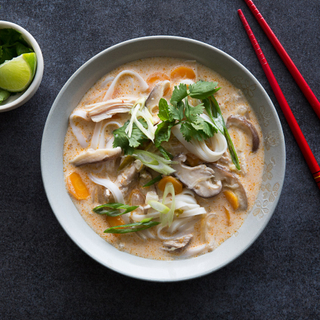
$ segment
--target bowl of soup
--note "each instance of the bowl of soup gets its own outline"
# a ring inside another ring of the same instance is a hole
[[[217,270],[234,260],[252,244],[267,225],[279,200],[285,174],[285,144],[280,122],[272,102],[260,84],[246,68],[226,53],[205,43],[185,38],[169,36],[155,36],[130,40],[106,49],[85,63],[68,81],[58,95],[49,113],[43,135],[41,151],[41,167],[44,185],[52,209],[61,225],[74,242],[91,257],[108,268],[128,276],[149,281],[178,281],[198,277]]]

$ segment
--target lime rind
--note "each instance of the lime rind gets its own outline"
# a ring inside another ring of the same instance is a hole
[[[32,53],[26,53],[22,55],[23,57],[26,61],[30,67],[32,72],[32,77],[34,76],[36,69],[37,62],[36,55],[33,51]]]

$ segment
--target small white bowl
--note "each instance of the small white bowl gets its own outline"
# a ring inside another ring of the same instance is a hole
[[[31,83],[28,88],[24,91],[11,96],[5,101],[0,105],[0,112],[8,111],[16,108],[26,103],[35,93],[39,87],[42,79],[44,68],[44,62],[42,54],[40,47],[37,42],[31,34],[26,30],[20,26],[16,24],[9,22],[0,20],[0,29],[6,29],[4,28],[14,29],[21,33],[24,39],[32,48],[36,54],[37,60],[37,66],[35,75]]]
[[[216,271],[232,261],[245,251],[257,238],[267,225],[275,209],[280,196],[285,174],[285,143],[280,121],[272,102],[263,88],[254,76],[243,66],[229,55],[214,47],[204,43],[190,39],[170,36],[154,36],[130,40],[111,47],[98,54],[87,62],[74,73],[61,90],[54,102],[47,119],[43,134],[41,150],[41,166],[43,182],[48,199],[54,213],[63,228],[70,237],[84,252],[103,265],[115,271],[128,276],[149,281],[170,282],[195,278]],[[241,89],[258,117],[264,138],[265,162],[262,185],[256,201],[247,218],[236,234],[228,239],[213,251],[198,257],[185,260],[164,261],[147,259],[132,255],[118,250],[95,233],[84,220],[74,205],[65,187],[63,171],[63,152],[64,140],[68,125],[68,118],[83,96],[101,77],[115,68],[127,62],[143,58],[160,56],[183,58],[187,60],[195,60],[217,72],[237,87]]]

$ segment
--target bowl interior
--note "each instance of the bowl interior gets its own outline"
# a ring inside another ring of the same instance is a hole
[[[184,38],[167,36],[157,36],[134,39],[114,46],[101,52],[86,63],[71,77],[62,89],[56,99],[48,116],[43,135],[41,151],[41,166],[43,180],[48,199],[55,215],[66,232],[77,245],[95,260],[108,267],[125,275],[140,279],[156,281],[176,281],[194,278],[204,275],[219,269],[233,260],[246,250],[255,240],[266,226],[277,204],[284,179],[285,165],[285,145],[281,125],[273,105],[270,99],[260,84],[248,70],[238,62],[227,54],[209,45],[193,40]],[[119,251],[99,237],[85,222],[73,204],[64,186],[63,167],[63,149],[64,139],[68,125],[68,117],[89,88],[104,75],[121,64],[138,59],[159,56],[163,56],[192,59],[216,71],[236,86],[242,90],[258,117],[263,132],[265,152],[265,165],[262,186],[255,204],[248,217],[236,234],[230,238],[212,252],[199,257],[186,260],[164,261],[151,260],[138,257]]]
[[[16,108],[27,102],[35,93],[39,87],[42,79],[44,67],[44,63],[43,59],[42,52],[37,42],[31,34],[26,30],[20,26],[16,24],[10,22],[4,21],[0,21],[0,29],[10,28],[19,31],[22,35],[24,39],[33,49],[36,54],[37,58],[37,66],[35,75],[30,85],[25,91],[12,95],[5,101],[0,105],[0,112],[8,111]]]

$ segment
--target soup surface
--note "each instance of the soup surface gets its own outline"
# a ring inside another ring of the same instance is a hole
[[[77,209],[92,229],[104,239],[120,250],[146,258],[165,260],[194,257],[211,251],[232,236],[236,236],[238,230],[251,210],[260,188],[264,159],[261,131],[256,116],[240,90],[236,88],[218,74],[195,61],[159,57],[139,60],[121,66],[104,76],[87,92],[71,115],[64,146],[64,174],[67,189]],[[226,126],[233,143],[239,162],[230,155]],[[176,98],[179,89],[186,90],[183,99]],[[183,113],[174,116],[170,113],[171,107]],[[197,83],[201,91],[206,97],[197,95]],[[120,205],[128,205],[128,213],[122,214],[126,208]],[[219,116],[220,108],[226,125]],[[220,89],[209,92],[213,86]],[[108,203],[109,207],[98,207]]]

